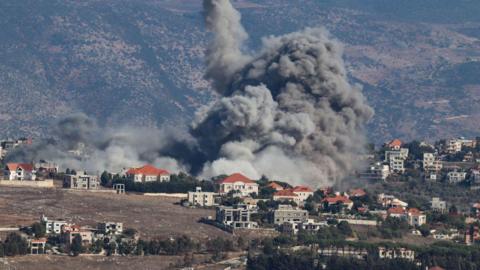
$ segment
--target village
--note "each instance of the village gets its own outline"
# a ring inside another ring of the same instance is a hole
[[[210,179],[200,180],[184,173],[172,174],[165,168],[158,168],[150,164],[128,168],[121,172],[104,172],[100,174],[67,168],[60,169],[56,164],[46,161],[16,163],[4,162],[0,189],[17,190],[62,190],[74,192],[64,194],[92,194],[117,198],[148,197],[171,202],[181,211],[209,211],[193,222],[223,232],[227,237],[213,237],[211,233],[205,242],[194,237],[174,233],[161,239],[135,228],[120,216],[115,220],[96,220],[96,224],[71,221],[72,217],[50,212],[46,204],[36,221],[30,224],[0,224],[0,256],[34,255],[83,256],[90,254],[109,256],[185,255],[176,268],[191,267],[195,260],[186,257],[190,253],[212,253],[209,263],[226,260],[232,252],[240,253],[240,260],[233,265],[240,267],[259,255],[258,250],[277,249],[287,252],[311,251],[323,257],[339,257],[365,259],[372,256],[385,260],[405,260],[420,266],[435,268],[424,256],[426,245],[448,243],[469,247],[480,242],[480,203],[478,195],[459,198],[465,205],[449,199],[448,190],[462,190],[467,194],[475,194],[480,188],[480,139],[455,138],[430,144],[416,141],[405,143],[395,138],[361,157],[366,169],[357,171],[347,186],[317,186],[297,185],[265,177],[253,180],[239,172]],[[408,190],[389,193],[389,188],[405,185],[417,190],[439,185],[447,189],[446,193],[424,196],[418,201],[410,199]],[[0,141],[0,157],[4,158],[18,146],[32,144],[32,139],[22,139]]]

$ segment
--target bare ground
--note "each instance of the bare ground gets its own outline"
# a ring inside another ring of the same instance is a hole
[[[120,195],[104,193],[74,192],[62,189],[0,187],[0,227],[12,227],[29,225],[38,220],[42,214],[52,219],[62,219],[82,225],[96,226],[98,222],[106,221],[123,222],[125,228],[133,228],[139,230],[141,238],[163,237],[187,235],[196,239],[202,239],[219,236],[226,237],[231,237],[231,235],[215,227],[197,222],[201,217],[214,216],[214,210],[208,209],[189,209],[176,204],[179,199],[138,195]]]

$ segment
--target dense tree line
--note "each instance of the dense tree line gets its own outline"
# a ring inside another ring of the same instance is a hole
[[[101,176],[101,184],[106,187],[110,187],[115,184],[125,184],[126,191],[140,192],[145,193],[185,193],[189,191],[194,191],[196,187],[201,187],[203,191],[215,191],[216,188],[214,182],[205,180],[200,181],[194,177],[188,175],[183,173],[176,174],[172,174],[169,182],[156,182],[140,183],[136,183],[130,179],[128,179],[119,175],[114,175],[104,172]]]
[[[16,233],[12,233],[8,235],[3,243],[0,242],[0,257],[9,256],[11,256],[24,255],[28,253],[28,244],[26,240],[18,234]]]

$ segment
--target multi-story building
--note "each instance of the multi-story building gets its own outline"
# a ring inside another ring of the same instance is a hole
[[[296,208],[290,205],[278,205],[277,209],[273,211],[275,212],[273,214],[274,224],[277,225],[281,225],[286,222],[293,223],[299,223],[306,222],[308,219],[308,211],[302,209]]]
[[[425,170],[430,167],[434,165],[433,164],[435,161],[435,155],[432,153],[424,153],[423,156],[423,166],[424,170]]]
[[[291,189],[284,189],[286,190],[281,190],[274,193],[273,196],[273,200],[276,201],[292,201],[296,203],[296,204],[300,204],[302,201],[297,194],[293,193]]]
[[[474,190],[480,189],[480,170],[472,169],[470,173],[470,188]]]
[[[447,179],[450,184],[454,184],[459,183],[465,180],[466,178],[467,173],[465,172],[455,171],[448,172]]]
[[[7,164],[4,170],[4,179],[12,181],[16,180],[19,181],[35,181],[36,179],[36,170],[35,172],[34,167],[32,164],[24,163],[7,163]]]
[[[80,236],[82,240],[82,245],[87,246],[93,244],[94,234],[91,230],[83,228],[77,225],[64,225],[62,228],[62,235],[64,242],[68,245],[72,244],[72,243],[76,236]]]
[[[351,210],[354,204],[353,201],[349,199],[349,197],[345,195],[335,194],[335,196],[329,197],[324,198],[321,202],[323,203],[323,207],[325,208],[329,208],[337,206],[341,208],[342,209],[344,209]]]
[[[442,213],[446,212],[447,208],[447,204],[446,201],[440,200],[441,199],[437,197],[433,197],[431,201],[431,209],[434,211]]]
[[[409,208],[407,212],[407,221],[410,226],[414,226],[415,227],[420,226],[424,224],[426,224],[427,218],[425,214],[417,209],[418,208]]]
[[[206,192],[202,191],[201,187],[197,187],[195,191],[193,192],[188,192],[188,201],[190,205],[205,207],[213,206],[217,204],[215,201],[215,197],[217,196],[217,193],[211,192]]]
[[[298,196],[301,201],[305,201],[311,196],[313,196],[314,192],[310,187],[304,186],[297,186],[292,189],[292,192]]]
[[[41,222],[45,224],[46,232],[48,234],[61,234],[63,225],[68,225],[69,224],[65,221],[61,220],[49,220],[47,217],[43,216],[41,218]]]
[[[259,227],[256,222],[251,221],[251,214],[254,213],[254,210],[250,209],[245,205],[238,205],[236,206],[221,206],[217,207],[216,212],[216,221],[219,223],[234,229],[247,228],[246,229]]]
[[[121,235],[123,231],[123,223],[117,222],[101,222],[103,223],[99,223],[97,227],[100,232],[106,235]]]
[[[404,165],[404,161],[407,159],[408,155],[408,149],[406,148],[401,148],[398,150],[385,151],[385,159],[384,161],[388,163],[391,172],[402,173],[405,171]]]
[[[379,180],[383,181],[387,179],[387,178],[390,174],[390,168],[388,164],[384,164],[380,162],[376,162],[376,163],[371,164],[366,171],[360,174],[360,177],[364,179],[375,180]]]
[[[309,219],[305,222],[296,223],[292,222],[286,222],[282,224],[281,223],[280,230],[281,232],[292,235],[296,235],[299,231],[313,232],[317,232],[323,228],[327,227],[328,223],[325,221],[314,221],[313,219]]]
[[[44,254],[47,241],[47,238],[40,238],[38,239],[34,239],[30,240],[30,254]]]
[[[258,184],[254,181],[243,175],[239,173],[235,173],[227,177],[219,182],[220,190],[220,194],[225,194],[231,192],[231,191],[240,193],[243,196],[247,196],[251,194],[258,194]]]
[[[65,175],[64,182],[64,186],[65,188],[76,189],[81,189],[85,190],[98,189],[100,186],[100,184],[98,176],[94,175],[89,175],[85,173],[87,172],[82,171],[78,171],[73,174],[69,174]]]
[[[170,173],[166,170],[157,168],[152,165],[148,164],[144,166],[137,168],[130,168],[126,173],[127,178],[135,182],[142,183],[159,181],[160,182],[169,182],[170,180]]]

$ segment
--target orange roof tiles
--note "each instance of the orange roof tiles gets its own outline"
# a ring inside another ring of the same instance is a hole
[[[15,171],[19,168],[20,168],[26,171],[33,171],[33,166],[32,164],[24,163],[7,163],[7,167],[9,171]]]
[[[279,190],[283,190],[284,188],[282,186],[275,182],[270,182],[267,186],[278,191]]]
[[[394,208],[390,208],[387,210],[388,214],[405,214],[405,209],[404,209],[400,207],[392,207]]]
[[[274,196],[287,197],[297,197],[297,194],[293,193],[292,190],[288,189],[287,190],[283,190],[275,192],[274,195]]]
[[[323,199],[322,202],[326,202],[330,204],[334,204],[340,202],[344,204],[349,204],[353,202],[348,198],[345,196],[338,195],[334,197],[328,197]]]
[[[252,184],[256,182],[243,175],[239,173],[234,173],[236,174],[233,174],[220,181],[219,184],[229,183],[242,182],[248,184]]]
[[[401,147],[403,143],[402,142],[402,141],[398,139],[396,139],[392,140],[392,141],[388,143],[388,146],[392,148],[395,147]]]
[[[292,191],[295,192],[313,192],[313,191],[310,187],[304,186],[297,186],[293,188]]]
[[[152,176],[166,175],[170,174],[167,170],[161,169],[159,169],[153,166],[153,165],[148,164],[144,166],[137,168],[132,168],[127,171],[126,174],[131,175],[135,175],[139,174],[146,175],[154,175]]]
[[[349,195],[352,197],[362,197],[366,195],[366,192],[362,189],[353,189],[349,191]]]

